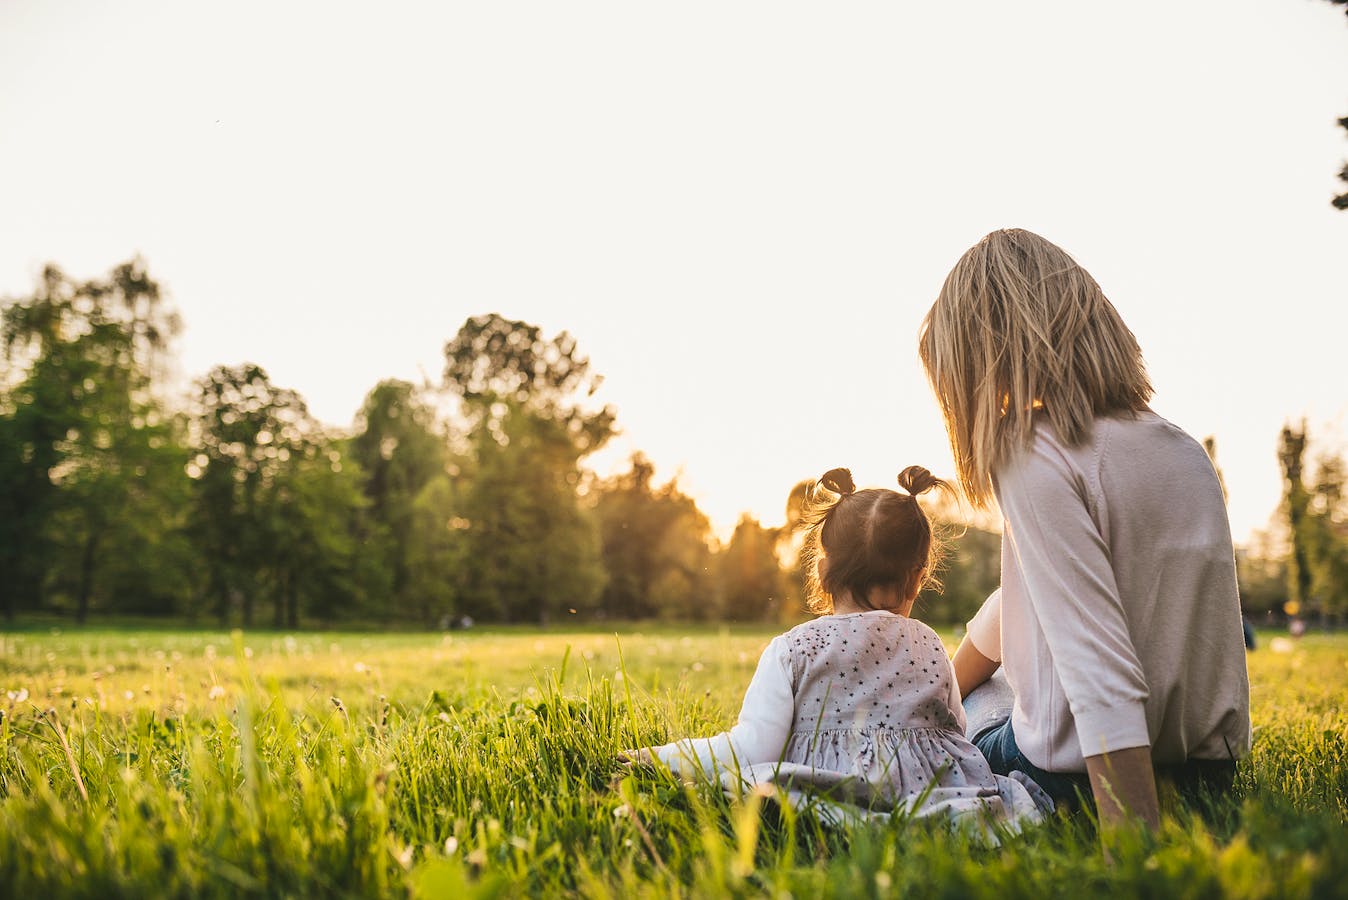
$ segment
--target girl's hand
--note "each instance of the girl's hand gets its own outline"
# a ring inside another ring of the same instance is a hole
[[[619,752],[617,756],[617,760],[620,764],[630,767],[638,765],[653,765],[657,758],[652,754],[650,748],[645,747],[636,749],[627,749]]]

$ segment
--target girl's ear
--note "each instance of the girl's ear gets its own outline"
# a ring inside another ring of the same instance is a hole
[[[816,558],[816,571],[818,579],[821,583],[825,581],[828,567],[828,557],[821,555]]]

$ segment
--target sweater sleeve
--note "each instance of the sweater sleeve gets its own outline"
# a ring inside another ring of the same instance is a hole
[[[967,635],[974,647],[986,658],[995,662],[1002,662],[1001,639],[1001,591],[999,587],[988,597],[975,615],[967,624]]]
[[[653,748],[652,752],[678,773],[688,774],[699,769],[711,777],[716,777],[718,768],[734,771],[738,768],[758,763],[778,761],[789,737],[794,715],[794,696],[786,643],[780,636],[771,641],[761,656],[755,673],[747,689],[737,723],[729,730],[709,738],[686,738]]]
[[[1151,745],[1144,709],[1149,690],[1132,641],[1114,574],[1114,564],[1146,565],[1146,560],[1114,561],[1087,505],[1088,490],[1084,479],[1052,442],[1039,437],[997,474],[998,499],[1006,519],[1009,538],[1021,570],[1034,618],[1043,635],[1075,722],[1083,757]]]

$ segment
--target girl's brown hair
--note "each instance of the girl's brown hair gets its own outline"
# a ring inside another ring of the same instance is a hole
[[[944,415],[962,489],[975,507],[987,508],[993,495],[992,472],[1016,450],[1030,444],[1036,410],[1042,409],[1061,441],[1072,445],[1089,437],[1094,417],[1111,412],[1143,409],[1153,393],[1138,343],[1096,281],[1061,248],[1029,230],[1009,229],[992,232],[964,254],[951,271],[921,327],[919,354]]]
[[[904,597],[922,586],[940,586],[934,574],[940,555],[941,545],[916,497],[934,487],[950,487],[921,466],[910,466],[897,477],[904,494],[888,489],[856,490],[849,469],[831,469],[809,488],[803,524],[806,528],[805,560],[809,590],[807,604],[811,611],[823,615],[833,611],[833,597],[846,591],[859,606],[871,607],[869,597],[873,588],[897,587]],[[821,579],[818,564],[823,556],[829,560]]]

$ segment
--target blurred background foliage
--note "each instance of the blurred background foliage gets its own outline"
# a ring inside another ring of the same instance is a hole
[[[137,258],[92,281],[75,281],[54,265],[44,269],[31,294],[2,301],[0,332],[0,609],[7,621],[22,615],[159,617],[180,622],[294,629],[338,625],[449,628],[476,621],[544,623],[566,619],[789,622],[806,617],[797,524],[808,482],[783,486],[783,524],[762,523],[746,514],[724,541],[676,479],[657,484],[653,461],[637,452],[624,473],[599,478],[584,462],[617,431],[616,411],[593,400],[600,378],[569,333],[548,337],[535,325],[490,314],[470,318],[446,343],[443,376],[438,384],[387,380],[372,386],[351,429],[335,430],[312,419],[300,394],[275,384],[255,362],[216,366],[184,392],[170,384],[178,316]],[[1342,457],[1312,447],[1304,424],[1286,427],[1277,446],[1285,482],[1284,503],[1269,528],[1237,552],[1244,604],[1256,623],[1298,614],[1336,623],[1348,607],[1348,522]],[[948,541],[942,592],[923,596],[918,615],[937,624],[964,622],[999,582],[999,539],[996,520],[972,520],[955,497],[936,498],[927,507]]]

